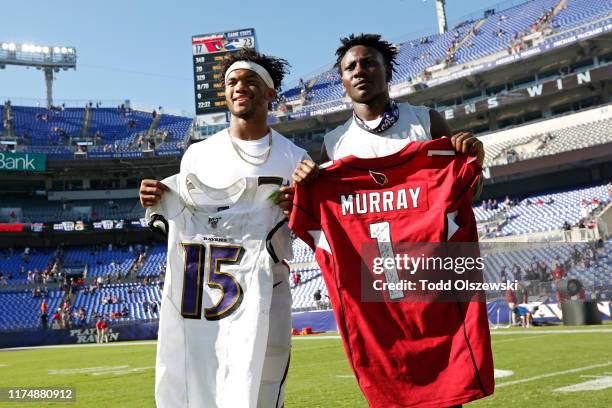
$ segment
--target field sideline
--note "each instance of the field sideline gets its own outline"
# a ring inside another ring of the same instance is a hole
[[[495,396],[468,405],[476,407],[571,407],[608,408],[612,406],[612,325],[586,327],[522,328],[492,330],[497,382]],[[29,349],[0,351],[0,387],[36,387],[75,386],[77,403],[17,404],[0,402],[0,406],[103,407],[154,407],[153,390],[154,376],[155,342],[134,342],[130,343],[111,343],[110,347],[93,345],[49,347]],[[367,407],[346,360],[339,337],[332,333],[320,336],[296,337],[293,343],[292,363],[288,378],[286,407]]]

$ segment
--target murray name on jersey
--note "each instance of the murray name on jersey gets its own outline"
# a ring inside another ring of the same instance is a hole
[[[346,216],[376,214],[409,211],[427,211],[427,183],[423,182],[421,183],[415,183],[410,186],[402,186],[401,188],[387,189],[382,189],[370,191],[362,191],[339,194],[338,201],[342,217]]]

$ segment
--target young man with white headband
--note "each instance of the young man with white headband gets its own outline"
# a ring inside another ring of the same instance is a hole
[[[189,146],[181,161],[181,173],[195,175],[200,181],[213,188],[224,188],[242,178],[252,176],[275,176],[290,181],[294,170],[301,161],[310,159],[305,150],[298,147],[268,126],[267,121],[269,105],[275,97],[288,66],[287,60],[260,54],[250,49],[243,49],[223,62],[226,102],[231,115],[230,126],[205,140]],[[280,263],[272,267],[274,282],[270,313],[270,323],[265,361],[258,396],[258,407],[267,408],[284,406],[284,386],[288,368],[291,336],[291,299],[287,267]],[[155,205],[167,189],[159,180],[143,180],[140,189],[140,201],[144,208]],[[291,188],[283,187],[278,202],[285,215],[289,215],[293,196]],[[291,241],[286,223],[283,229],[283,246],[280,258],[291,258]]]

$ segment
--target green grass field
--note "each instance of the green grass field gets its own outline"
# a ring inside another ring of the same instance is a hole
[[[496,370],[503,370],[506,376],[497,378],[495,396],[468,405],[475,407],[551,407],[612,408],[612,324],[598,327],[503,329],[493,331],[493,344]],[[11,351],[0,351],[0,387],[37,387],[68,386],[76,388],[77,403],[0,403],[0,407],[40,406],[97,407],[153,407],[155,342],[133,343],[118,343],[101,347],[90,345],[78,347],[45,348]],[[293,343],[292,363],[288,378],[286,407],[367,407],[349,367],[339,338],[334,333],[327,335],[296,338]],[[575,385],[564,392],[557,389]],[[577,330],[573,334],[566,330]]]

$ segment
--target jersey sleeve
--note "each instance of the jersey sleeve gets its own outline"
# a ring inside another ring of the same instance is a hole
[[[315,251],[315,244],[313,236],[310,232],[321,231],[321,220],[320,207],[316,202],[314,194],[316,184],[316,180],[314,180],[304,186],[300,185],[296,185],[293,203],[293,207],[290,218],[289,227],[297,237],[301,239],[306,243]]]
[[[181,212],[182,208],[178,209],[180,201],[177,199],[178,195],[178,175],[173,175],[160,181],[169,188],[169,191],[165,192],[156,204],[146,209],[145,219],[148,224],[152,219],[153,215],[160,215],[167,219],[171,219],[177,216]]]
[[[461,155],[456,157],[455,172],[456,182],[454,186],[454,193],[456,196],[460,196],[468,190],[472,192],[476,185],[483,169],[478,165],[476,156],[465,156]]]
[[[287,220],[283,219],[269,233],[266,240],[266,247],[274,262],[278,263],[284,260],[289,260],[293,258],[293,252],[291,242],[291,234],[287,226]]]

